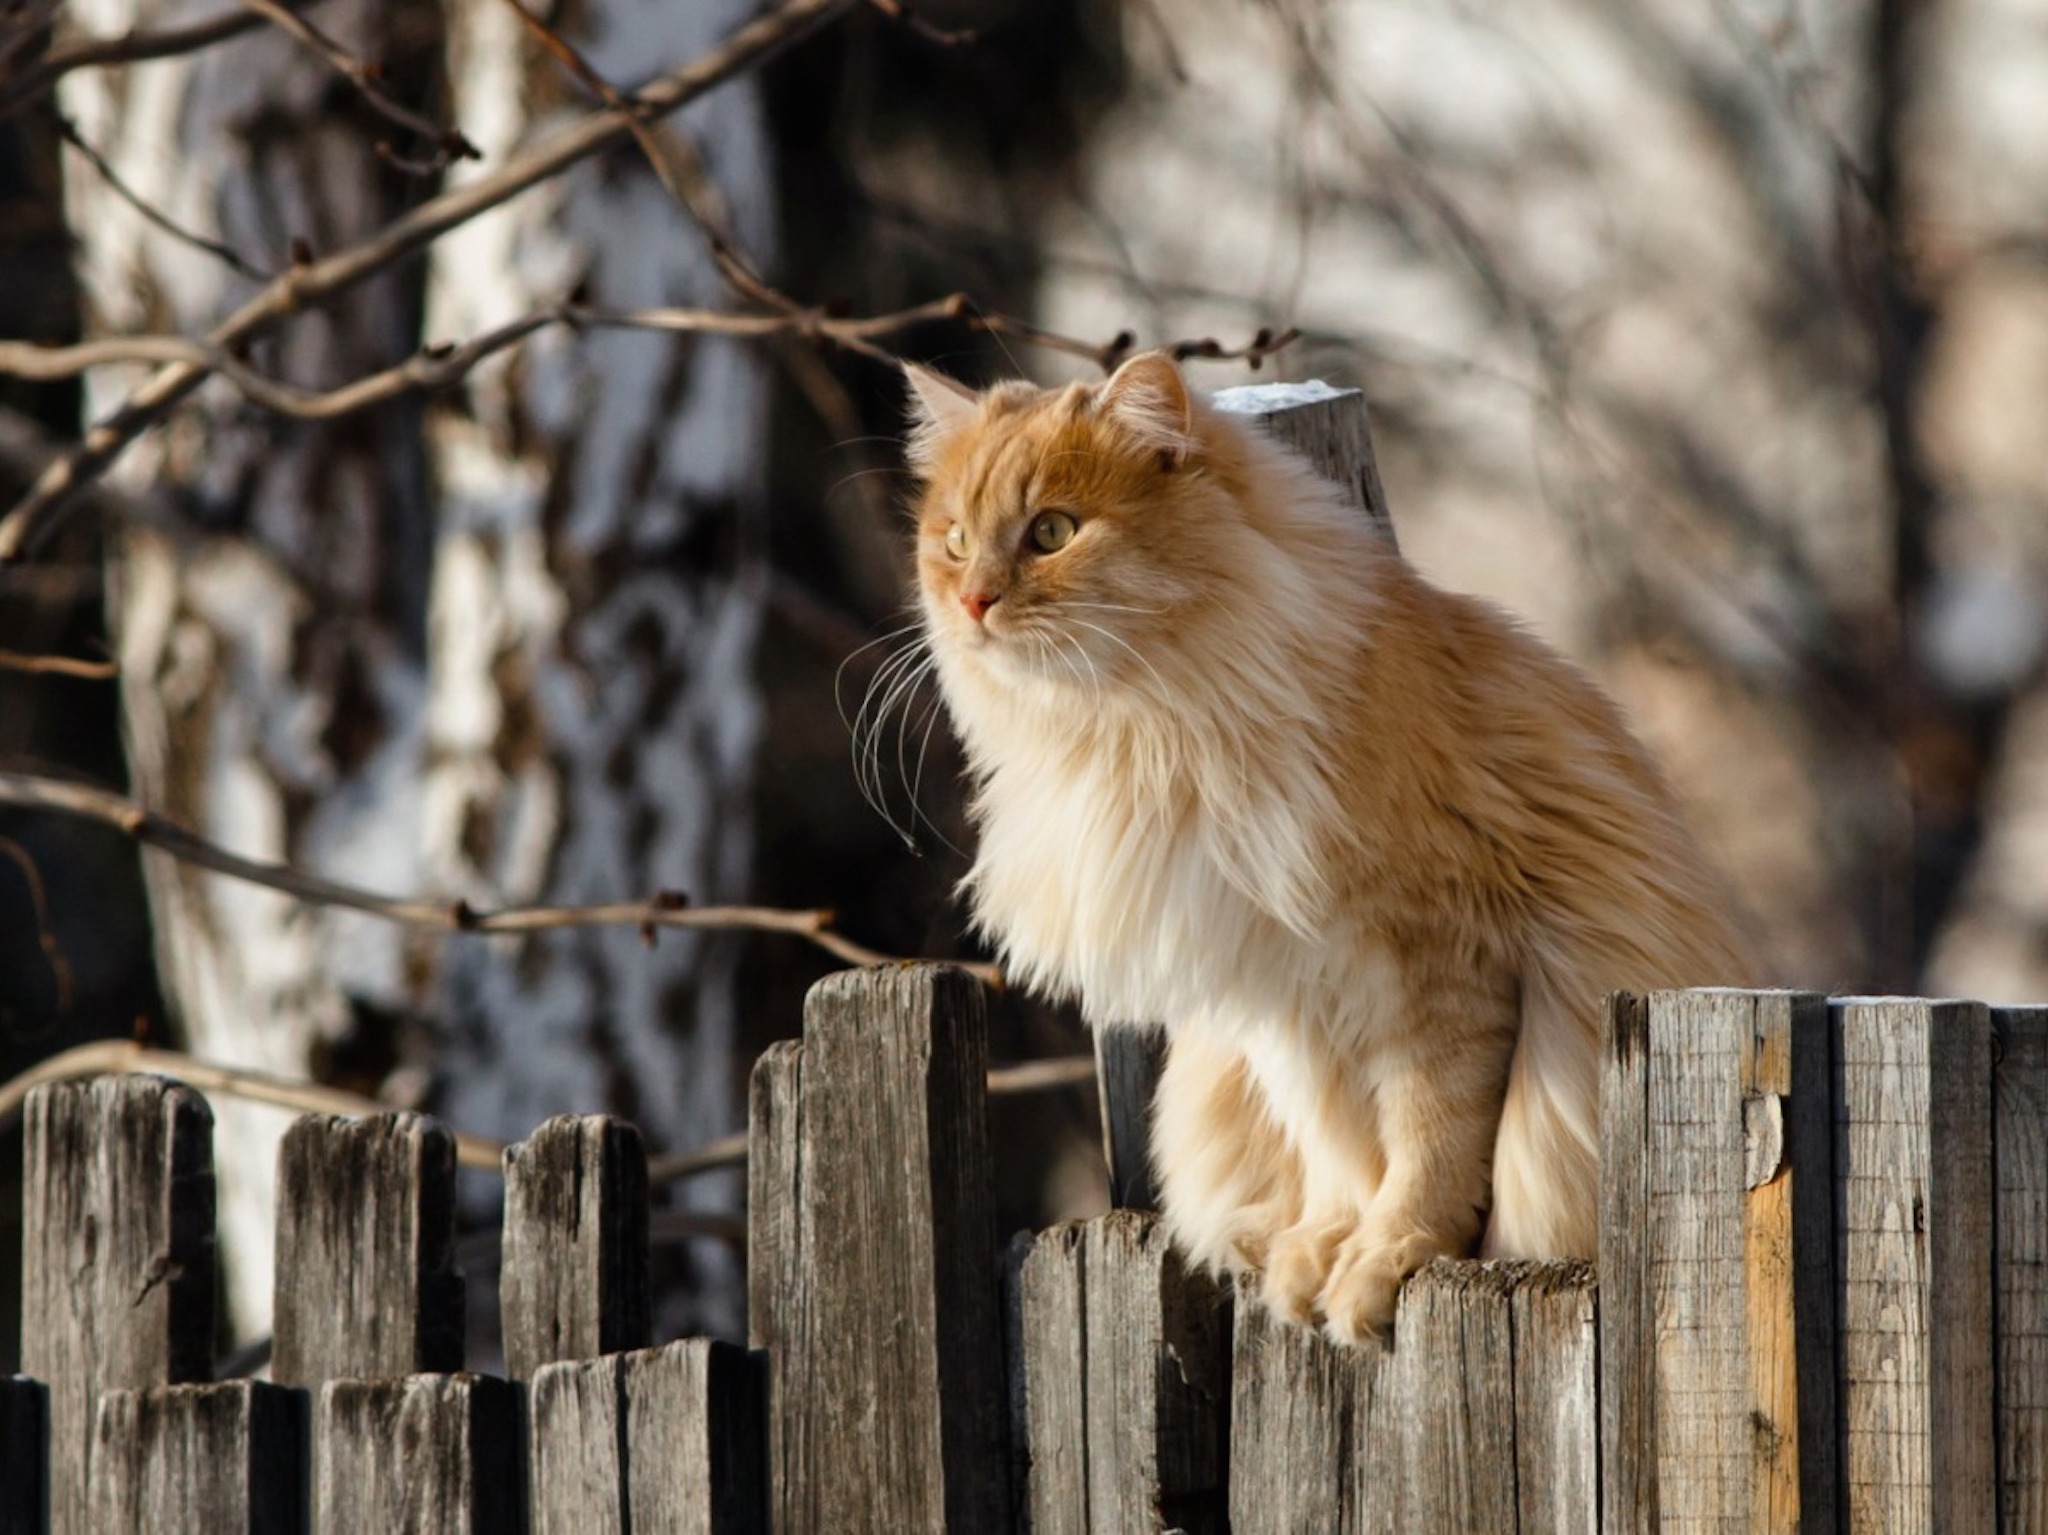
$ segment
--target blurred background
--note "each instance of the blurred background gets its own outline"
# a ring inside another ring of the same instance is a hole
[[[633,143],[582,163],[270,332],[244,360],[306,389],[329,389],[549,305],[762,307],[732,283],[733,255],[798,304],[876,315],[955,293],[1094,347],[1303,333],[1258,373],[1362,386],[1403,551],[1436,581],[1498,599],[1605,681],[1667,764],[1767,955],[1773,984],[2048,1002],[2048,12],[2025,1],[1538,0],[1513,9],[1409,0],[932,0],[838,7],[821,28],[687,109],[666,141],[696,189],[688,212]],[[906,565],[900,385],[886,360],[805,340],[552,328],[441,389],[323,421],[284,418],[216,379],[173,412],[118,463],[97,508],[0,578],[0,651],[115,660],[117,680],[0,669],[0,767],[114,785],[229,848],[391,892],[486,905],[634,900],[673,887],[696,901],[834,908],[847,935],[894,955],[973,954],[952,889],[970,844],[943,722],[932,731],[913,814],[892,725],[879,760],[907,841],[860,798],[847,722],[901,641]],[[91,1036],[137,1037],[431,1109],[465,1130],[515,1139],[555,1112],[622,1112],[664,1151],[736,1129],[753,1055],[799,1028],[803,989],[835,962],[792,938],[585,930],[514,940],[425,936],[191,872],[103,828],[0,807],[0,1076]],[[282,269],[349,247],[595,105],[591,73],[624,89],[704,53],[754,12],[739,0],[584,0],[522,15],[508,0],[318,0],[302,9],[396,101],[467,136],[481,158],[428,154],[304,39],[264,25],[151,61],[54,69],[85,39],[174,31],[222,14],[222,0],[18,0],[0,17],[0,335],[39,341],[205,331]],[[1090,1211],[1104,1197],[1089,1094],[1003,1100],[994,1137],[1014,1225]],[[270,1150],[283,1114],[216,1102],[233,1342],[267,1331]],[[11,505],[42,461],[147,375],[110,366],[54,383],[0,377],[0,488]],[[881,338],[967,379],[1089,377],[1087,358],[942,319]],[[698,1237],[665,1247],[666,1330],[739,1330],[733,1246]],[[998,1059],[1086,1050],[1072,1018],[1009,996],[995,1000]],[[713,1227],[740,1198],[731,1176],[690,1180],[666,1196]],[[477,1175],[466,1207],[487,1270],[494,1181]],[[1252,380],[1243,362],[1189,361],[1202,388]],[[905,705],[906,763],[922,754],[927,697]],[[0,1294],[0,1368],[9,1361],[15,1305]]]

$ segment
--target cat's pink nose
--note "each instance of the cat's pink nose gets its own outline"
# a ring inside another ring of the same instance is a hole
[[[971,590],[963,590],[961,600],[971,617],[978,622],[982,620],[988,610],[1000,601],[1001,594],[997,592],[982,592]]]

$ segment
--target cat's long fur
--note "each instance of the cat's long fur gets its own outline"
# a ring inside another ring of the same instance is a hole
[[[1104,385],[1043,391],[1012,383],[978,397],[915,369],[920,595],[943,692],[971,764],[980,846],[967,884],[979,924],[1000,943],[1013,976],[1051,995],[1077,995],[1095,1026],[1164,1024],[1172,1042],[1152,1133],[1166,1216],[1179,1243],[1204,1264],[1261,1269],[1267,1302],[1351,1340],[1386,1326],[1402,1279],[1434,1254],[1487,1254],[1591,1256],[1595,1246],[1598,1003],[1606,991],[1748,980],[1718,892],[1651,762],[1587,678],[1489,606],[1425,583],[1296,457],[1190,397],[1169,360],[1145,355]],[[1030,546],[1032,519],[1048,507],[1072,513],[1079,530],[1055,553]],[[964,559],[945,547],[957,521]]]

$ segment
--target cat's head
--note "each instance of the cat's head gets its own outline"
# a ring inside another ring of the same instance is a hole
[[[1105,383],[1044,390],[1013,381],[980,393],[912,365],[911,465],[923,481],[918,499],[917,570],[927,626],[942,655],[980,674],[1092,689],[1145,677],[1158,640],[1179,629],[1216,597],[1229,566],[1230,494],[1219,481],[1215,427],[1191,398],[1175,364],[1161,353],[1132,357]]]

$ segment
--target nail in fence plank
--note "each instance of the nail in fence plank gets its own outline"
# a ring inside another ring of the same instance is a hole
[[[160,1531],[198,1531],[263,1535],[298,1529],[305,1503],[306,1407],[303,1393],[257,1381],[110,1391],[101,1398],[96,1428],[91,1499],[91,1528],[101,1535],[151,1535]]]
[[[765,1474],[765,1383],[762,1357],[728,1344],[696,1338],[653,1349],[543,1366],[530,1383],[531,1535],[765,1535],[768,1528]]]
[[[1333,1343],[1317,1331],[1278,1320],[1259,1303],[1257,1277],[1245,1275],[1238,1283],[1233,1329],[1232,1401],[1229,1452],[1230,1514],[1232,1535],[1297,1535],[1304,1531],[1327,1531],[1334,1535],[1392,1535],[1399,1530],[1399,1428],[1387,1412],[1394,1353],[1388,1346],[1349,1348]]]
[[[793,1458],[802,1439],[793,1433],[795,1410],[785,1415],[780,1404],[797,1402],[807,1385],[792,1373],[793,1362],[808,1357],[804,1337],[806,1288],[801,1229],[801,1080],[803,1052],[800,1042],[785,1040],[771,1045],[758,1057],[751,1076],[748,1143],[748,1228],[749,1344],[767,1355],[768,1479],[773,1528],[779,1532],[796,1529],[794,1499],[811,1480]]]
[[[1007,1435],[986,1113],[986,1031],[980,987],[963,972],[942,967],[903,966],[844,973],[821,980],[807,997],[800,1114],[801,1276],[810,1288],[803,1326],[783,1343],[782,1380],[795,1383],[772,1404],[786,1437],[777,1452],[799,1481],[787,1498],[792,1530],[994,1532],[1010,1523]]]
[[[48,1402],[48,1389],[40,1382],[25,1376],[0,1378],[0,1535],[40,1535],[47,1528],[45,1470]]]
[[[1963,1532],[1994,1528],[1996,1463],[1993,1385],[1991,1234],[1992,1176],[1990,1023],[1986,1009],[1975,1003],[1847,999],[1837,1004],[1839,1096],[1836,1103],[1837,1236],[1845,1520],[1851,1529]]]
[[[508,1535],[519,1528],[521,1490],[516,1389],[507,1381],[470,1374],[443,1374],[384,1380],[336,1380],[319,1388],[314,1430],[313,1529],[316,1535]]]
[[[1185,1269],[1156,1217],[1116,1210],[1099,1219],[1057,1228],[1041,1236],[1026,1259],[1022,1281],[1026,1418],[1030,1428],[1030,1502],[1035,1535],[1061,1530],[1107,1532],[1180,1529],[1195,1535],[1225,1528],[1229,1323],[1225,1292],[1206,1275]]]
[[[1695,991],[1616,1000],[1603,1106],[1602,1407],[1609,1530],[1833,1527],[1838,1456],[1834,1440],[1832,1134],[1828,1023],[1821,998],[1789,993]]]
[[[1993,1022],[1999,1047],[1994,1092],[1996,1192],[1995,1233],[1998,1343],[1997,1372],[1999,1528],[2011,1535],[2048,1529],[2048,1007],[1994,1009]]]
[[[214,1297],[214,1202],[210,1112],[200,1095],[161,1078],[126,1076],[40,1086],[29,1095],[26,1112],[22,1354],[24,1371],[48,1384],[50,1529],[57,1535],[84,1535],[96,1404],[102,1391],[204,1379],[210,1372]]]
[[[381,1378],[459,1369],[462,1362],[464,1315],[463,1279],[456,1267],[453,1238],[454,1146],[446,1129],[421,1115],[407,1113],[353,1118],[309,1115],[291,1126],[279,1149],[273,1377],[280,1384],[309,1387],[328,1380]]]
[[[1516,1530],[1514,1364],[1508,1287],[1496,1266],[1438,1260],[1412,1277],[1403,1289],[1395,1330],[1394,1383],[1401,1436],[1402,1531],[1418,1534]]]
[[[1149,1141],[1151,1107],[1168,1048],[1162,1033],[1134,1028],[1101,1028],[1093,1031],[1105,1157],[1108,1172],[1110,1205],[1117,1209],[1153,1210],[1158,1207],[1157,1185],[1151,1168]]]
[[[524,1141],[507,1149],[501,1310],[506,1373],[522,1381],[553,1361],[590,1359],[645,1346],[651,1338],[647,1159],[639,1132],[632,1124],[602,1116],[561,1116],[549,1120]]]
[[[1521,1535],[1595,1535],[1600,1523],[1599,1469],[1597,1284],[1592,1264],[1564,1261],[1503,1265],[1511,1281],[1509,1305],[1513,1357],[1518,1527]]]

